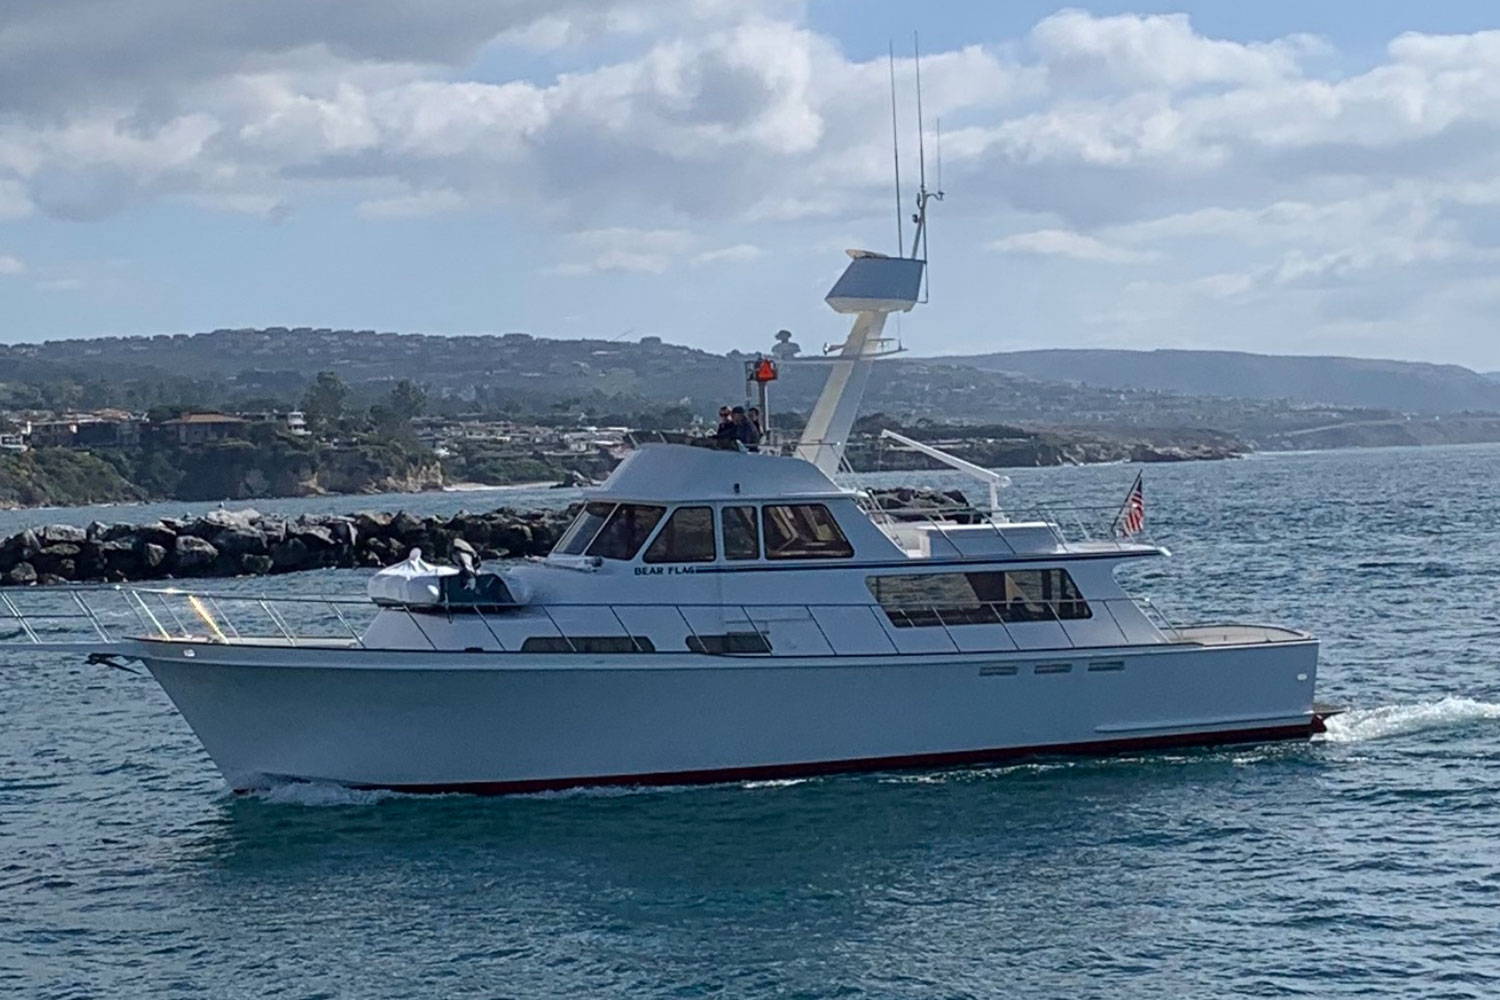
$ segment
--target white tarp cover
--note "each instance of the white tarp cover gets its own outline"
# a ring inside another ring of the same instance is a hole
[[[421,549],[413,549],[407,560],[381,570],[371,577],[368,586],[368,595],[374,602],[390,605],[434,605],[441,602],[440,578],[455,575],[459,572],[456,567],[432,565],[421,558]]]

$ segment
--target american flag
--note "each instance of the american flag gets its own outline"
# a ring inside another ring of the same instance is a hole
[[[1115,530],[1120,537],[1129,538],[1139,534],[1145,527],[1145,502],[1143,488],[1142,474],[1139,472],[1117,516],[1115,523]]]

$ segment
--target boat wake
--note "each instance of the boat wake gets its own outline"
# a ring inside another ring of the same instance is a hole
[[[268,804],[316,807],[345,806],[367,806],[391,799],[417,797],[393,791],[377,789],[357,789],[330,783],[289,781],[266,788],[250,790],[237,797]]]
[[[1327,730],[1322,739],[1334,743],[1354,743],[1427,730],[1457,728],[1479,721],[1500,721],[1500,703],[1486,702],[1466,697],[1448,696],[1436,701],[1347,711],[1327,719]]]

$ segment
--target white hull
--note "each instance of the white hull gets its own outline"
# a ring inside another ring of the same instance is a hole
[[[143,660],[188,721],[232,787],[245,790],[291,780],[422,790],[516,791],[606,783],[670,783],[997,759],[1025,752],[1105,752],[1128,748],[1305,737],[1321,726],[1312,706],[1318,643],[1308,641],[931,656],[774,658],[687,655],[540,656],[204,645],[140,642]]]

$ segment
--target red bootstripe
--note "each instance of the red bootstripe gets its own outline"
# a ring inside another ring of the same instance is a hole
[[[1060,744],[849,759],[830,761],[679,771],[561,778],[422,784],[355,784],[350,787],[422,794],[453,793],[496,795],[608,786],[668,786],[793,778],[854,772],[925,768],[991,763],[1027,757],[1055,755],[1107,755],[1121,752],[1303,739],[1324,731],[1323,716],[1314,714],[1305,724],[1237,730],[1164,735]]]

